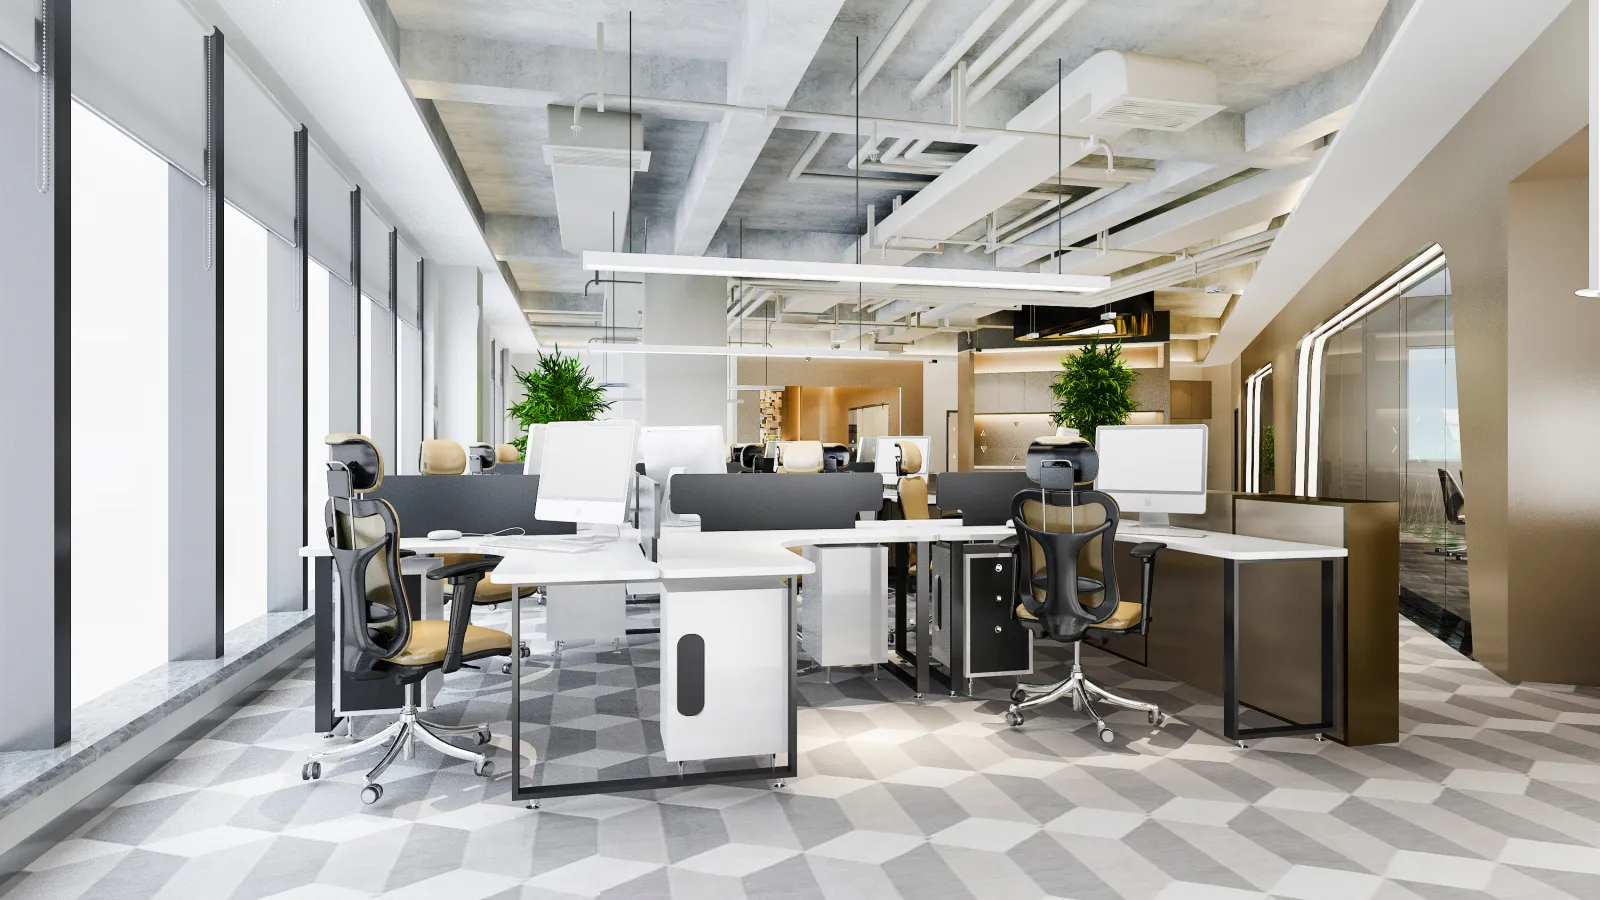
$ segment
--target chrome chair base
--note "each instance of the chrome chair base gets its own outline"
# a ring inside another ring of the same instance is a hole
[[[1120,696],[1089,680],[1084,673],[1081,662],[1081,641],[1074,645],[1074,659],[1070,675],[1065,679],[1049,685],[1018,684],[1011,694],[1012,702],[1006,714],[1006,722],[1013,727],[1020,727],[1026,719],[1024,712],[1066,698],[1070,699],[1074,709],[1087,712],[1095,723],[1098,736],[1105,743],[1113,743],[1115,734],[1095,709],[1094,701],[1106,702],[1122,708],[1146,712],[1151,726],[1159,726],[1164,720],[1158,705]]]
[[[397,719],[378,733],[349,745],[307,754],[307,760],[302,769],[302,780],[318,780],[321,775],[321,761],[357,755],[387,745],[387,750],[377,764],[364,776],[363,801],[370,804],[382,797],[382,787],[377,781],[397,758],[414,758],[417,742],[421,743],[449,757],[473,763],[474,775],[491,778],[495,765],[487,756],[449,743],[444,736],[475,735],[479,745],[487,744],[491,735],[488,724],[470,725],[445,725],[424,720],[417,713],[415,684],[406,688],[406,702]]]

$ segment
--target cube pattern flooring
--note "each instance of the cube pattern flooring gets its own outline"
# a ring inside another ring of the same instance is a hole
[[[764,783],[550,800],[532,812],[508,801],[506,726],[494,736],[503,774],[489,782],[425,749],[390,769],[381,803],[362,806],[357,786],[372,757],[327,766],[321,782],[300,781],[301,754],[324,744],[311,730],[311,670],[294,671],[0,889],[5,900],[133,898],[527,900],[534,898],[970,898],[1112,900],[1414,900],[1418,898],[1600,898],[1600,690],[1507,684],[1402,620],[1402,740],[1393,746],[1349,748],[1302,738],[1265,740],[1243,751],[1221,740],[1218,699],[1093,650],[1085,655],[1091,676],[1126,693],[1159,701],[1177,720],[1154,732],[1136,712],[1109,715],[1119,741],[1103,746],[1080,714],[1059,705],[1014,731],[999,724],[1004,683],[983,686],[991,701],[913,700],[897,681],[842,671],[804,676],[800,776],[778,791]],[[568,648],[562,666],[586,675],[568,698],[549,701],[563,731],[569,765],[608,769],[612,743],[637,741],[637,714],[605,699],[648,680],[622,664],[646,662],[654,640],[633,638],[626,661],[605,646]],[[502,719],[507,679],[493,668],[447,679],[439,717]]]

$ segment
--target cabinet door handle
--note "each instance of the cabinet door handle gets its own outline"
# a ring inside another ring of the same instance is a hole
[[[994,628],[994,633],[998,634],[1002,634],[1002,626],[996,625]]]
[[[1003,563],[996,563],[993,570],[997,573],[1003,572]]]

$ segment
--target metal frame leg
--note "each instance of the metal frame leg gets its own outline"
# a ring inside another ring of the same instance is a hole
[[[1225,560],[1223,570],[1223,672],[1224,676],[1223,719],[1224,736],[1244,749],[1247,738],[1311,735],[1321,740],[1324,732],[1332,731],[1337,727],[1335,657],[1336,596],[1335,591],[1335,558],[1319,559],[1320,567],[1320,722],[1306,724],[1292,723],[1243,729],[1239,724],[1242,706],[1239,694],[1239,645],[1240,563],[1236,560]]]
[[[364,778],[366,784],[373,784],[399,756],[404,748],[409,744],[410,733],[413,727],[412,723],[403,721],[398,724],[398,733],[385,754],[375,767],[368,772]]]
[[[368,738],[352,744],[307,754],[307,761],[319,761],[357,755],[385,744],[393,737],[401,732],[405,723],[397,719],[384,729]]]

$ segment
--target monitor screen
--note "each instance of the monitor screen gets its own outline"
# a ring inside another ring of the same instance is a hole
[[[685,474],[725,474],[729,448],[724,442],[722,426],[643,427],[640,433],[640,448],[648,477],[665,486],[673,469],[682,469]]]
[[[567,521],[617,525],[624,520],[634,470],[638,425],[631,421],[605,421],[601,422],[559,422],[546,425],[537,510],[538,517],[550,521]]]
[[[1099,460],[1099,472],[1094,485],[1101,491],[1149,494],[1203,494],[1206,489],[1207,429],[1205,425],[1148,426],[1102,426],[1095,431],[1095,446]]]

